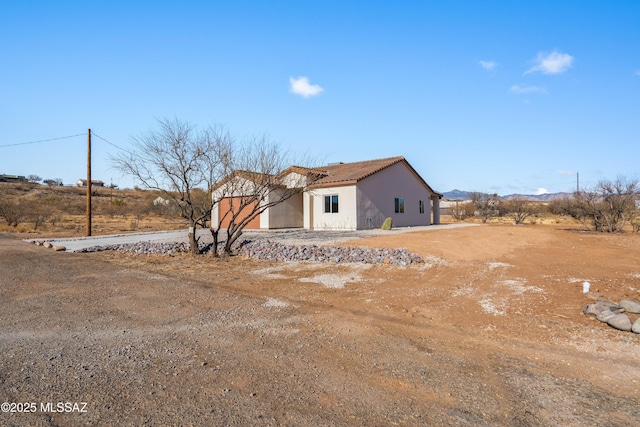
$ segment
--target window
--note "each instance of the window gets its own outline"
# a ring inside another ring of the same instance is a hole
[[[394,201],[395,209],[395,213],[404,213],[404,198],[395,198]]]
[[[327,213],[338,213],[338,195],[332,195],[328,196],[324,196],[324,212]]]
[[[419,212],[420,214],[424,214],[425,212],[425,207],[424,202],[425,201],[421,200],[419,202]]]

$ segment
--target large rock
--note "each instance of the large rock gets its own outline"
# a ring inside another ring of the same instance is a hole
[[[55,251],[66,251],[66,247],[64,246],[53,246],[52,250],[53,249]]]
[[[640,313],[640,303],[628,300],[622,300],[619,305],[623,308],[628,312],[633,313]]]
[[[631,328],[632,332],[637,333],[635,334],[640,334],[640,318],[636,319]]]
[[[615,316],[616,316],[616,314],[610,310],[606,309],[608,310],[603,311],[596,316],[597,320],[601,321],[602,322],[606,322],[611,318]]]
[[[626,311],[622,307],[617,304],[611,302],[605,301],[596,301],[596,304],[603,305],[607,307],[611,311],[615,313],[620,313]]]
[[[46,242],[42,245],[46,248],[48,248],[48,249],[53,247],[53,244],[49,242]]]
[[[598,315],[604,311],[608,310],[612,311],[614,310],[610,310],[610,305],[606,303],[598,301],[592,304],[588,305],[583,309],[583,313],[586,315],[593,315],[597,316]]]
[[[393,218],[389,217],[387,218],[386,218],[382,225],[381,229],[384,230],[391,230],[392,228],[392,219]]]
[[[619,330],[624,331],[631,331],[632,325],[630,318],[625,314],[617,314],[607,320],[607,324],[612,327]]]

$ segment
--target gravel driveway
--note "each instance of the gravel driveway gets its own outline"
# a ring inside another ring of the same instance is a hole
[[[448,224],[427,226],[395,228],[389,231],[380,230],[326,231],[299,229],[265,230],[247,230],[243,232],[242,239],[253,240],[268,240],[290,245],[329,245],[342,243],[347,241],[361,238],[385,235],[395,235],[408,232],[437,230],[473,226],[478,224],[459,223],[461,224]],[[26,239],[25,241],[38,241],[49,242],[56,246],[64,246],[68,252],[75,252],[88,248],[96,246],[138,243],[143,242],[187,242],[187,230],[172,231],[124,234],[84,237],[48,239],[44,238],[38,239]],[[206,229],[197,229],[196,233],[203,243],[212,243],[210,232]]]

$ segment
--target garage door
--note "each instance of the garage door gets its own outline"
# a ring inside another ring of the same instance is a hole
[[[222,218],[225,213],[229,211],[232,206],[236,208],[240,206],[240,198],[236,197],[231,198],[225,198],[220,201],[219,208],[219,218]],[[254,211],[254,208],[257,202],[254,202],[253,204],[242,209],[242,210],[236,219],[236,223],[240,221],[245,218]],[[260,219],[259,214],[256,218],[252,219],[249,223],[245,228],[254,229],[260,228]],[[232,215],[228,214],[225,218],[222,219],[221,226],[223,228],[227,228],[230,222]]]

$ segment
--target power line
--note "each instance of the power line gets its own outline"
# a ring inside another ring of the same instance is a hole
[[[39,143],[54,141],[71,138],[85,135],[85,132],[80,134],[73,135],[61,137],[42,140],[34,141],[19,143],[3,145],[0,145],[0,148],[15,146],[25,145]]]
[[[100,136],[93,131],[92,130],[92,135],[100,139],[110,145],[120,150],[130,153],[131,152],[115,144]]]

